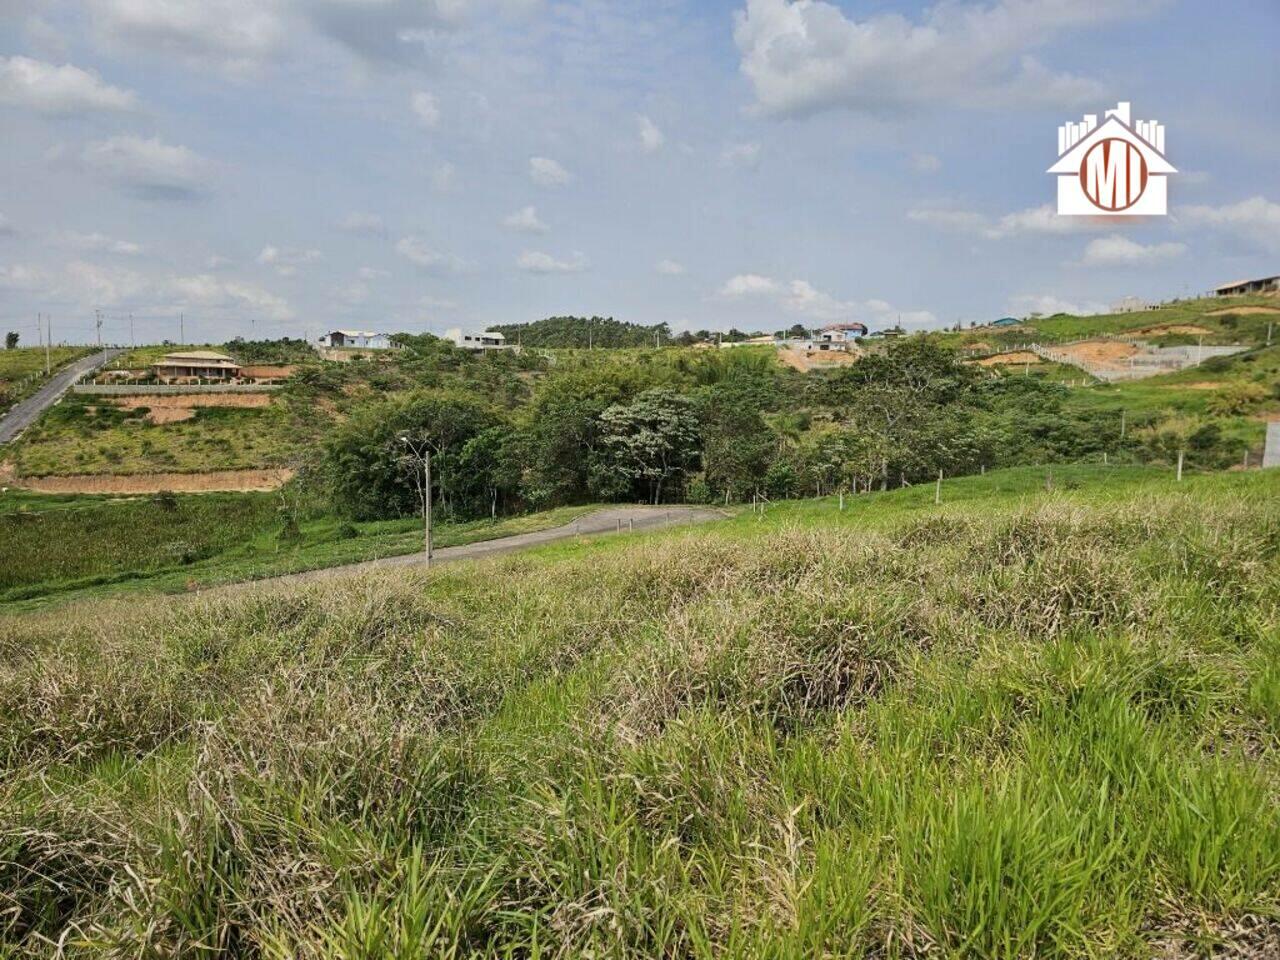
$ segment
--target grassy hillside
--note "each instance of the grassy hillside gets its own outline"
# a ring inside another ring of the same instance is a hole
[[[103,603],[0,621],[0,891],[0,936],[16,956],[85,951],[135,955],[769,957],[856,956],[1201,956],[1217,948],[1271,956],[1280,945],[1280,646],[1280,502],[1275,474],[1196,478],[1178,486],[1145,473],[1061,469],[1046,492],[1044,471],[1013,471],[944,484],[941,508],[924,488],[857,497],[842,514],[831,500],[795,504],[695,531],[562,546],[498,561],[208,597]]]
[[[0,414],[39,388],[44,381],[44,372],[48,361],[52,372],[63,366],[92,352],[89,347],[52,347],[47,356],[43,348],[33,347],[0,350]]]
[[[982,342],[995,350],[1031,342],[1047,344],[1099,336],[1140,334],[1156,345],[1194,344],[1202,337],[1205,344],[1246,343],[1264,343],[1268,322],[1274,322],[1280,329],[1280,299],[1261,296],[1184,300],[1141,312],[1080,317],[1064,314],[1029,319],[1019,326],[1007,328],[981,327],[947,335],[948,341],[961,348]],[[1202,328],[1206,333],[1164,332],[1154,329],[1163,326],[1192,326]]]
[[[421,518],[349,523],[310,504],[297,511],[297,529],[287,528],[280,495],[263,493],[221,493],[127,497],[48,495],[11,491],[0,496],[0,603],[11,609],[36,606],[51,599],[70,601],[126,591],[183,592],[229,583],[421,551]],[[446,547],[557,526],[594,508],[577,506],[490,521],[436,522],[434,545]]]

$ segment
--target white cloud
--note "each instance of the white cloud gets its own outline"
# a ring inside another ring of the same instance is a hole
[[[438,125],[440,118],[440,111],[437,97],[433,94],[423,91],[418,91],[411,96],[411,108],[420,123],[429,129],[434,128]]]
[[[282,248],[271,245],[266,245],[255,260],[258,264],[272,267],[280,276],[291,276],[295,274],[300,266],[320,260],[323,256],[318,249],[304,249]]]
[[[549,228],[539,217],[535,206],[531,205],[524,207],[503,219],[503,226],[514,231],[535,234],[543,234],[549,232]]]
[[[942,166],[941,160],[935,155],[927,153],[917,153],[912,156],[911,161],[913,169],[917,172],[921,173],[930,174],[938,172]]]
[[[957,232],[981,236],[991,240],[1026,235],[1051,235],[1075,233],[1107,226],[1084,218],[1059,216],[1052,205],[1047,204],[1007,214],[994,221],[980,212],[950,208],[922,208],[909,211],[907,215],[909,220]]]
[[[943,1],[929,8],[918,23],[899,14],[878,14],[859,21],[847,18],[840,8],[822,0],[747,0],[746,9],[735,14],[734,38],[741,57],[740,68],[753,87],[758,109],[774,115],[801,114],[839,107],[881,114],[913,106],[992,106],[1024,101],[1072,105],[1106,96],[1106,90],[1096,81],[1051,72],[1027,54],[1065,31],[1145,14],[1159,6],[1162,0],[1140,0],[1122,5],[1070,0],[1002,0],[986,5]]]
[[[665,143],[665,136],[661,129],[645,114],[638,117],[639,125],[639,133],[642,149],[646,152],[654,152],[660,149]]]
[[[14,291],[30,291],[39,289],[48,282],[48,275],[39,268],[22,265],[16,265],[8,266],[0,265],[0,289]]]
[[[267,319],[282,321],[294,319],[295,313],[286,300],[258,287],[205,274],[171,278],[162,285],[163,290],[173,299],[172,306],[184,307],[189,310],[210,309],[227,311],[237,318],[246,312]]]
[[[559,163],[553,159],[544,157],[532,156],[529,162],[529,175],[534,184],[544,187],[558,187],[568,184],[572,178],[571,174]]]
[[[783,284],[769,277],[756,274],[739,274],[727,280],[716,295],[722,299],[738,300],[749,298],[767,300],[790,313],[823,323],[859,320],[870,325],[890,325],[900,323],[905,327],[928,327],[936,324],[936,317],[929,311],[901,311],[884,300],[844,301],[816,288],[808,281],[795,279]]]
[[[1218,207],[1202,205],[1188,206],[1177,211],[1179,221],[1216,230],[1242,239],[1264,250],[1280,253],[1280,203],[1273,202],[1262,196],[1256,196],[1237,203]]]
[[[548,253],[537,251],[524,251],[519,256],[516,262],[519,269],[526,272],[538,274],[553,274],[582,272],[586,269],[587,263],[583,254],[575,252],[571,257],[565,260],[557,259]]]
[[[433,249],[421,238],[413,235],[402,237],[397,243],[396,248],[398,254],[418,266],[428,270],[455,272],[465,269],[467,263],[456,256]]]
[[[75,250],[132,256],[142,253],[143,247],[138,243],[111,237],[97,232],[89,233],[82,233],[74,231],[67,231],[57,236],[56,241],[62,246]]]
[[[391,275],[389,271],[379,268],[365,266],[358,269],[357,276],[361,281],[373,281],[387,278]]]
[[[1134,266],[1155,263],[1175,258],[1186,252],[1186,245],[1181,243],[1167,243],[1144,245],[1121,235],[1114,234],[1095,239],[1087,245],[1082,263],[1091,266]]]
[[[1011,297],[1009,301],[1009,312],[1016,316],[1028,316],[1034,314],[1049,316],[1060,313],[1082,316],[1101,314],[1109,312],[1109,307],[1104,303],[1093,301],[1076,301],[1066,300],[1051,294],[1023,294]]]
[[[756,274],[740,274],[732,277],[723,284],[718,293],[721,298],[733,299],[777,293],[779,289],[778,284],[770,278]]]
[[[386,234],[386,226],[382,218],[374,214],[359,212],[351,212],[338,223],[339,228],[346,232],[359,235],[371,235],[380,236]]]
[[[663,259],[658,262],[655,267],[656,271],[660,274],[668,276],[676,276],[684,274],[686,271],[684,265],[678,262],[670,259]]]
[[[16,231],[11,221],[4,214],[0,214],[0,236],[9,236],[14,235]]]
[[[59,66],[21,56],[0,57],[0,103],[29,108],[47,113],[69,113],[87,111],[128,111],[137,108],[137,99],[133,92],[106,84],[97,75],[69,64]]]
[[[99,34],[109,43],[153,53],[159,52],[201,65],[213,65],[234,73],[244,73],[255,69],[277,54],[296,26],[290,23],[288,4],[280,0],[207,0],[179,3],[168,0],[91,0],[87,5]]]
[[[719,160],[721,166],[727,168],[742,168],[753,169],[758,166],[761,147],[759,143],[751,142],[729,144],[722,150]]]
[[[458,305],[455,301],[447,299],[430,296],[424,296],[419,299],[418,303],[422,308],[446,311],[451,311],[457,309]]]
[[[208,162],[185,146],[167,144],[157,138],[144,139],[133,136],[118,136],[89,144],[84,150],[83,157],[86,165],[125,188],[153,198],[191,198],[208,190],[211,168]]]

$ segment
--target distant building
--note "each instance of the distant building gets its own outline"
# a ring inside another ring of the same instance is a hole
[[[190,380],[231,380],[240,377],[241,366],[231,357],[211,351],[190,351],[167,354],[151,366],[158,380],[165,383]]]
[[[350,330],[335,330],[319,338],[319,342],[323,345],[333,348],[392,349],[396,348],[396,344],[392,342],[389,334],[368,331]]]
[[[829,324],[816,333],[813,339],[818,342],[833,343],[842,343],[868,334],[868,329],[866,325],[858,322]]]
[[[474,332],[466,332],[457,327],[445,332],[445,339],[449,339],[457,346],[463,349],[480,351],[485,350],[506,349],[505,337],[502,333],[494,331]]]
[[[991,323],[990,326],[1002,328],[1019,325],[1021,321],[1012,317],[1003,317]]]
[[[1272,276],[1258,279],[1237,281],[1215,288],[1216,295],[1224,297],[1263,293],[1280,292],[1280,276]]]
[[[1129,296],[1116,301],[1112,306],[1110,311],[1114,314],[1119,314],[1136,312],[1140,312],[1149,308],[1149,304],[1140,298],[1133,296]]]

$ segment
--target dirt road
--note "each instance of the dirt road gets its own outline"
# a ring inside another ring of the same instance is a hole
[[[709,507],[667,506],[621,506],[596,511],[564,525],[539,531],[452,547],[440,548],[433,551],[432,565],[511,552],[572,537],[593,535],[619,531],[626,532],[705,522],[725,518],[728,514]],[[421,565],[423,560],[421,552],[352,564],[326,568],[250,582],[273,584],[308,581],[333,576],[390,568]]]
[[[0,443],[7,443],[15,439],[66,392],[75,381],[83,375],[99,368],[124,351],[120,349],[107,349],[72,363],[55,373],[46,384],[29,397],[12,407],[0,420]]]

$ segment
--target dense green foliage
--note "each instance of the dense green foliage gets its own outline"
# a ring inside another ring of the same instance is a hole
[[[1280,937],[1280,817],[1274,799],[1280,776],[1280,502],[1268,474],[1155,483],[1129,471],[1062,469],[1051,494],[1035,469],[946,482],[942,507],[923,489],[779,506],[767,514],[662,537],[611,538],[496,562],[189,598],[95,604],[0,621],[0,949],[13,956],[404,957],[1127,957],[1273,954]]]
[[[316,353],[304,339],[286,338],[272,340],[258,340],[248,341],[238,337],[223,344],[222,349],[242,365],[259,364],[292,364],[316,361]]]
[[[497,325],[489,328],[504,335],[508,344],[534,348],[590,348],[656,347],[670,342],[671,334],[668,325],[664,323],[648,326],[606,317],[556,316],[533,322]]]

